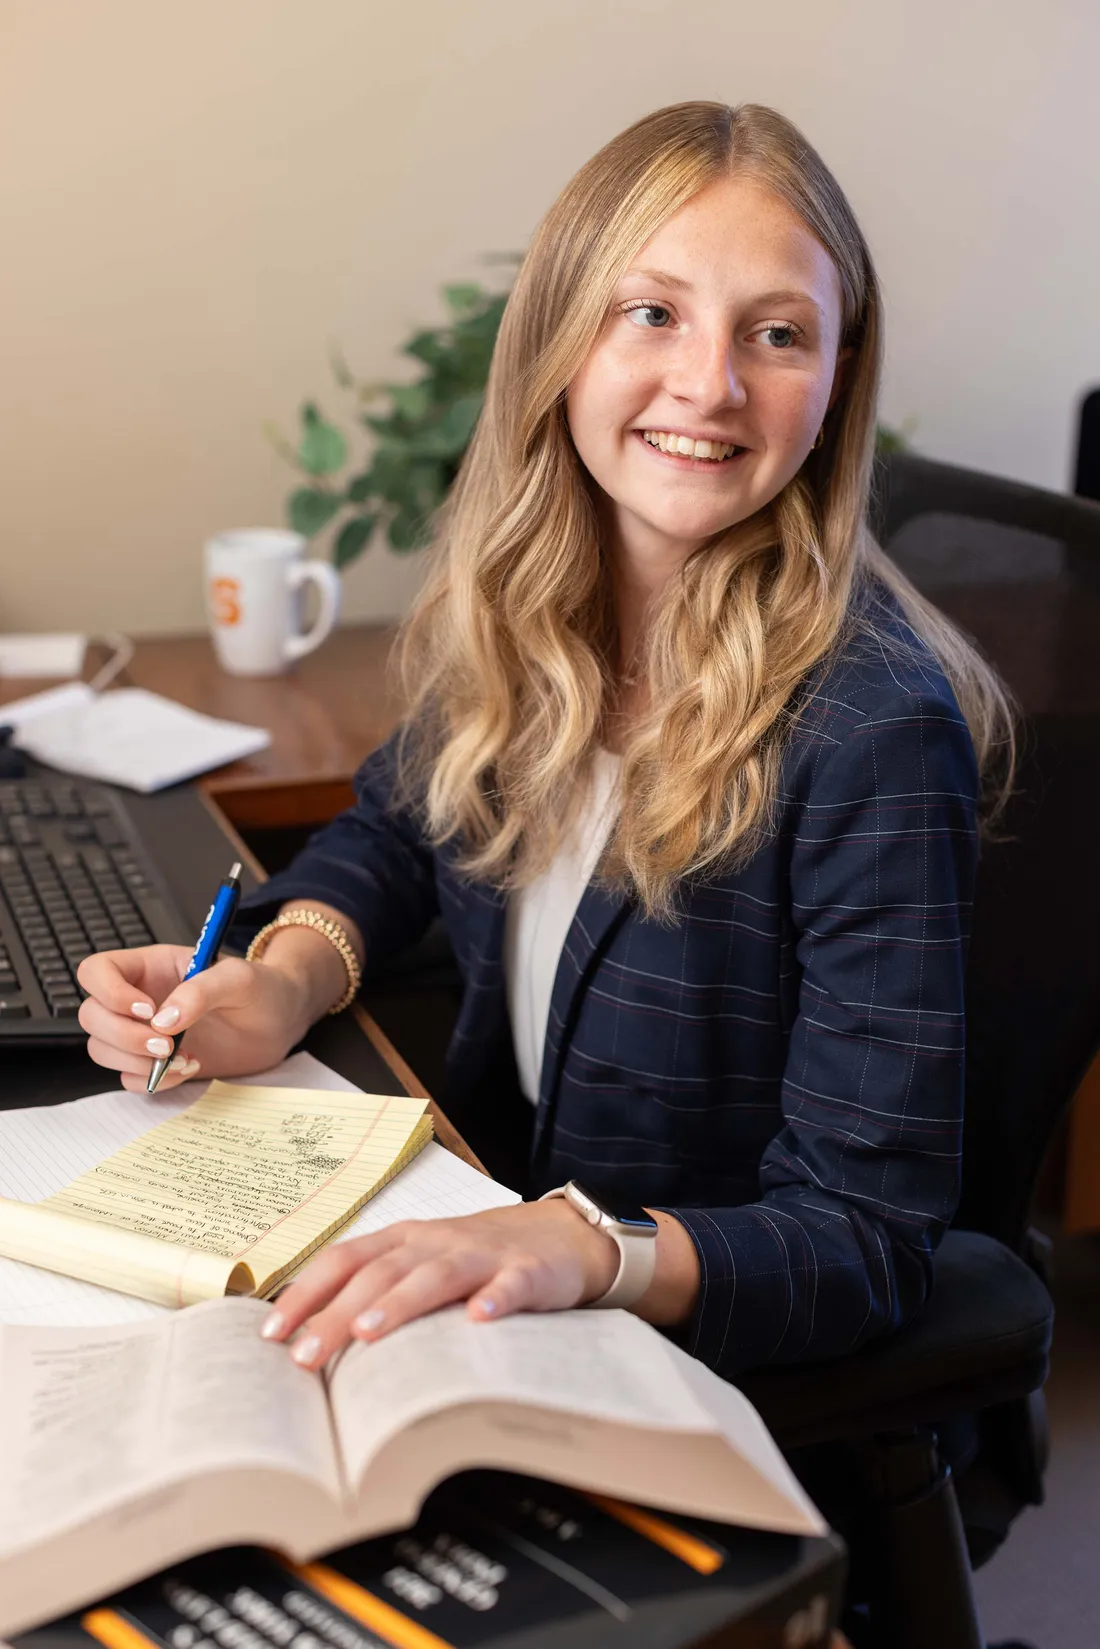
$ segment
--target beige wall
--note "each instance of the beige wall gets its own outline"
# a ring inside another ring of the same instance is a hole
[[[1100,381],[1100,96],[1100,9],[1093,0],[837,0],[748,5],[732,0],[554,0],[417,0],[0,0],[0,286],[3,380],[0,402],[0,629],[117,626],[137,633],[200,626],[199,544],[216,527],[279,521],[291,477],[259,433],[265,417],[290,426],[304,392],[338,408],[325,365],[328,340],[337,337],[364,375],[389,374],[393,348],[414,324],[436,317],[439,284],[478,273],[481,251],[520,248],[565,178],[605,139],[650,108],[692,96],[772,102],[800,122],[846,186],[879,260],[888,298],[889,358],[884,415],[917,420],[916,444],[927,453],[1058,487],[1068,484],[1074,405],[1083,387]],[[418,571],[376,545],[347,578],[348,614],[377,617],[401,611]]]

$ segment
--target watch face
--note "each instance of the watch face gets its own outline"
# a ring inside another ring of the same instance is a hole
[[[587,1201],[602,1214],[624,1226],[632,1227],[642,1232],[655,1233],[657,1228],[656,1220],[639,1204],[617,1200],[612,1201],[605,1195],[598,1194],[580,1182],[572,1181],[575,1190],[580,1192]]]

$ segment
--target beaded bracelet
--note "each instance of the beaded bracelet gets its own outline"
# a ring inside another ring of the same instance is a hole
[[[344,928],[337,922],[310,908],[295,908],[283,912],[259,931],[249,946],[245,956],[246,961],[259,961],[275,933],[281,929],[297,926],[308,928],[320,934],[330,942],[339,954],[345,966],[348,982],[346,991],[327,1013],[337,1014],[350,1004],[357,995],[362,977],[362,969]]]

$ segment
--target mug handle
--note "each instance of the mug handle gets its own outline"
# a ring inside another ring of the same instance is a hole
[[[335,624],[340,608],[341,584],[338,572],[328,563],[315,560],[293,562],[287,569],[289,587],[297,591],[304,583],[312,582],[317,586],[320,602],[318,616],[312,628],[303,635],[288,637],[283,653],[288,661],[296,661],[317,648],[328,636]]]

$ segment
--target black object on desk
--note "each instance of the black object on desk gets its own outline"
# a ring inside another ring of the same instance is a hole
[[[209,907],[210,889],[224,873],[227,860],[239,854],[239,843],[222,830],[196,785],[179,785],[149,796],[98,784],[93,788],[109,796],[132,830],[147,865],[179,927],[170,937],[183,945],[192,943]],[[117,1087],[117,1077],[88,1059],[83,1034],[71,1019],[66,1034],[50,1042],[16,1042],[14,1038],[0,1040],[0,1108],[59,1103]],[[311,1030],[302,1046],[368,1092],[400,1094],[404,1087],[349,1014],[325,1018]],[[32,762],[28,778],[39,785],[71,787],[79,782]],[[246,865],[241,875],[242,890],[247,893],[258,884]],[[169,938],[163,931],[153,937]]]
[[[261,1649],[291,1644],[304,1632],[312,1644],[345,1649],[613,1649],[824,1649],[837,1616],[845,1565],[843,1546],[835,1536],[811,1539],[760,1532],[626,1505],[511,1472],[469,1471],[447,1480],[432,1493],[413,1527],[349,1547],[301,1569],[256,1548],[232,1548],[182,1563],[87,1610],[12,1639],[12,1649],[138,1649],[144,1643],[167,1649],[210,1643]]]
[[[176,909],[120,798],[102,785],[59,777],[0,782],[0,1044],[79,1042],[84,1038],[76,1019],[81,999],[75,972],[84,958],[95,951],[183,940],[184,931]]]

